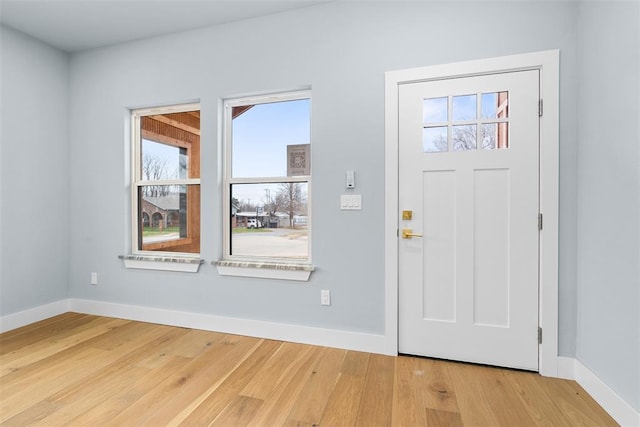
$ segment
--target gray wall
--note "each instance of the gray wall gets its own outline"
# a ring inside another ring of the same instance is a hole
[[[578,277],[577,358],[635,408],[640,411],[640,121],[640,5],[636,2],[596,4],[587,2],[579,6],[579,57],[580,79],[578,96],[579,114],[578,183]]]
[[[0,236],[0,313],[4,315],[66,298],[68,294],[68,253],[69,233],[68,210],[69,193],[68,120],[69,59],[67,55],[27,36],[0,26],[1,69],[0,74],[1,99],[0,128]]]
[[[576,6],[571,4],[471,4],[465,3],[337,3],[74,55],[71,64],[71,266],[70,295],[74,297],[380,334],[384,332],[383,232],[384,136],[384,72],[396,69],[557,48],[567,53],[563,68],[563,159],[571,158],[563,186],[563,200],[575,206],[575,183],[576,117],[575,104]],[[222,256],[218,134],[218,99],[238,94],[297,87],[311,84],[313,93],[313,262],[318,268],[309,283],[285,283],[276,281],[221,277],[207,264],[196,275],[126,270],[116,256],[128,251],[128,173],[125,117],[128,108],[201,99],[202,103],[202,204],[203,232],[202,257],[209,261]],[[361,212],[345,212],[338,209],[346,169],[355,169],[364,207]],[[563,301],[561,343],[571,351],[574,339],[575,307],[573,298]],[[563,253],[571,254],[563,267],[569,281],[575,280],[575,265],[571,264],[575,250],[574,234],[570,229],[562,237]],[[319,303],[319,289],[332,290],[332,307],[322,307]],[[564,223],[575,224],[575,210],[562,211]],[[98,271],[101,285],[89,286],[89,272]],[[541,32],[537,21],[547,21],[549,30]],[[575,296],[575,283],[562,283]]]

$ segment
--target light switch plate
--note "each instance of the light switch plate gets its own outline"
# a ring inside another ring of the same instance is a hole
[[[330,290],[321,290],[321,305],[325,305],[327,306],[331,305],[331,303]]]
[[[362,200],[361,195],[341,195],[340,206],[340,210],[362,210]]]

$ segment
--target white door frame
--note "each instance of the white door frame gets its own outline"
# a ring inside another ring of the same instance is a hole
[[[543,329],[542,343],[539,347],[539,371],[541,375],[558,377],[558,215],[559,175],[559,49],[539,52],[387,72],[385,76],[385,268],[385,354],[398,355],[398,226],[399,222],[398,189],[399,156],[398,149],[398,91],[399,85],[415,82],[534,69],[540,70],[540,96],[543,101],[544,110],[540,122],[540,211],[543,215],[543,229],[540,234],[539,259],[539,326]]]

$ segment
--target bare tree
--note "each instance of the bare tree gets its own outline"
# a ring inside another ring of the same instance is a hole
[[[496,124],[491,124],[483,124],[480,128],[480,147],[477,147],[476,132],[476,125],[462,125],[454,126],[452,130],[453,146],[453,151],[460,151],[473,150],[477,148],[486,149],[496,149]]]
[[[433,146],[435,147],[434,152],[444,152],[448,151],[448,142],[446,136],[446,135],[439,134],[433,141]]]
[[[306,213],[306,194],[305,194],[301,183],[280,183],[274,203],[274,210],[282,210],[288,213],[291,226],[293,226],[293,220],[295,215],[301,213]]]
[[[142,168],[143,178],[148,181],[160,180],[169,178],[167,163],[166,159],[161,159],[158,155],[144,153],[143,158],[143,163]],[[143,186],[143,195],[146,197],[161,197],[169,194],[169,188],[166,186]]]
[[[501,125],[495,124],[483,124],[481,127],[481,136],[480,134],[481,142],[481,149],[494,149],[498,148],[496,139],[499,132],[496,128]]]
[[[454,151],[461,151],[472,150],[476,148],[476,125],[460,125],[458,126],[453,126],[452,131],[452,142]]]

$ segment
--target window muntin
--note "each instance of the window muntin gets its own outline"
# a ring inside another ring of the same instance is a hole
[[[225,101],[225,150],[226,156],[224,194],[225,205],[224,230],[225,259],[255,259],[265,261],[308,262],[310,258],[310,188],[311,182],[310,159],[310,92],[304,91],[258,97],[229,100]]]
[[[428,153],[455,151],[470,151],[479,149],[488,150],[509,148],[509,113],[508,91],[482,93],[423,99],[423,152]]]
[[[132,191],[133,217],[132,221],[133,253],[158,252],[191,255],[198,255],[200,251],[200,112],[198,104],[185,105],[132,111],[133,135],[133,175]]]

